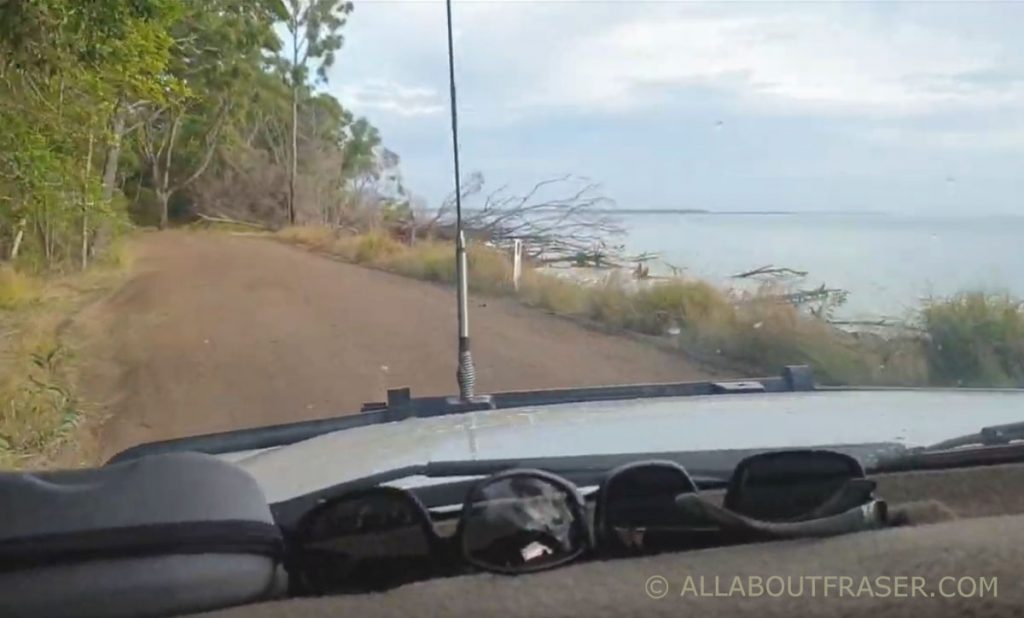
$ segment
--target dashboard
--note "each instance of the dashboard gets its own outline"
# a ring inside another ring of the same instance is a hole
[[[326,616],[396,617],[419,613],[459,617],[502,616],[731,616],[745,611],[764,616],[914,616],[926,611],[929,616],[1013,616],[1024,614],[1024,589],[1019,585],[1024,559],[1024,464],[1004,464],[978,467],[876,474],[877,493],[889,502],[894,528],[822,539],[802,539],[704,549],[633,558],[583,562],[540,573],[511,577],[486,573],[420,582],[383,593],[281,600],[208,613],[211,618]]]

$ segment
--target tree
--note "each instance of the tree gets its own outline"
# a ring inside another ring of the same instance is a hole
[[[103,142],[120,93],[158,98],[164,89],[163,79],[169,62],[171,42],[165,27],[174,19],[179,4],[174,0],[139,0],[130,4],[114,0],[95,0],[85,3],[68,0],[0,3],[0,164],[0,248],[7,259],[21,258],[23,252],[46,268],[74,260],[86,266],[92,229],[117,216],[108,200],[99,199],[99,180],[94,173],[97,144]]]
[[[326,82],[326,71],[334,62],[336,53],[343,45],[343,36],[339,33],[353,7],[352,3],[345,0],[285,0],[287,5],[287,17],[285,21],[290,37],[289,55],[281,59],[287,66],[288,81],[292,95],[291,124],[291,142],[289,166],[289,199],[288,208],[289,222],[294,224],[296,220],[295,192],[298,169],[299,107],[301,90],[309,82],[309,66],[315,66],[317,81]]]
[[[182,18],[174,24],[175,52],[170,72],[175,86],[166,105],[150,105],[145,113],[138,142],[142,157],[149,168],[150,183],[158,204],[160,229],[168,224],[170,198],[197,180],[210,166],[220,142],[220,134],[236,102],[244,99],[250,86],[262,72],[263,51],[277,51],[278,42],[272,31],[276,3],[254,3],[241,0],[221,0],[211,1],[189,0]]]
[[[353,6],[340,0],[41,0],[18,2],[0,0],[0,259],[18,258],[20,264],[51,268],[84,261],[129,220],[167,226],[171,220],[220,211],[276,227],[295,220],[297,214],[331,224],[353,221],[352,209],[378,217],[380,210],[403,202],[397,155],[383,147],[379,132],[365,119],[356,117],[331,95],[317,90],[343,41],[339,33]],[[293,36],[277,36],[288,29]]]

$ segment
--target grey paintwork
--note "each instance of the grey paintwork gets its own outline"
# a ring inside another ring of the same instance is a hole
[[[1024,390],[940,390],[893,389],[889,390],[851,390],[643,399],[508,409],[406,420],[336,432],[288,446],[226,456],[250,471],[258,480],[272,503],[324,488],[343,481],[391,469],[433,461],[539,457],[616,453],[786,447],[895,441],[909,446],[930,444],[954,436],[977,431],[982,426],[1024,420]]]

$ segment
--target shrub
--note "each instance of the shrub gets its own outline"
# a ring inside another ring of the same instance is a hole
[[[620,276],[615,274],[602,283],[589,288],[587,296],[587,316],[594,320],[616,328],[626,328],[637,323],[637,318],[633,301],[623,284]]]
[[[380,266],[385,265],[387,260],[393,256],[403,251],[404,246],[385,232],[373,231],[359,236],[355,246],[354,259],[357,263]]]
[[[1005,295],[967,292],[949,298],[929,301],[922,311],[922,322],[928,338],[927,349],[930,377],[934,383],[945,385],[984,386],[1024,386],[1024,308],[1020,302]]]
[[[511,259],[500,250],[492,247],[475,244],[470,244],[467,249],[467,266],[470,286],[473,290],[485,293],[499,293],[512,291],[512,266]],[[453,259],[450,253],[449,260]]]
[[[455,278],[454,255],[454,246],[449,243],[427,241],[416,244],[391,258],[388,264],[384,265],[385,268],[402,275],[422,280],[443,283],[453,282]]]
[[[652,285],[637,291],[633,297],[633,321],[627,325],[635,330],[652,334],[663,334],[670,326],[676,326],[682,329],[705,329],[731,323],[735,316],[735,310],[732,302],[722,291],[706,282],[676,279]]]
[[[578,315],[583,313],[588,305],[589,289],[578,283],[528,269],[523,272],[520,284],[519,297],[525,304],[559,314],[566,315]]]

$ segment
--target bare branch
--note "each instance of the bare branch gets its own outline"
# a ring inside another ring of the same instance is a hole
[[[808,272],[782,267],[775,267],[771,265],[766,265],[752,270],[732,275],[732,278],[740,279],[741,278],[748,278],[764,276],[775,277],[793,276],[798,277],[803,277],[807,276]]]
[[[239,225],[261,230],[267,230],[268,226],[262,223],[257,223],[236,219],[224,216],[209,216],[202,213],[196,213],[196,216],[202,220],[215,223],[222,223]]]
[[[216,120],[209,130],[206,137],[206,150],[203,160],[190,176],[176,186],[175,191],[179,190],[188,186],[203,174],[210,164],[217,149],[219,133],[222,127],[230,105],[228,104],[223,104]]]
[[[525,242],[525,255],[531,260],[547,263],[579,261],[583,255],[597,264],[608,265],[625,260],[624,248],[610,241],[625,232],[617,219],[607,214],[602,207],[613,202],[599,193],[599,187],[591,183],[578,184],[579,179],[567,175],[539,181],[522,195],[507,195],[504,186],[486,196],[481,207],[464,213],[463,224],[468,236],[500,246],[506,245],[517,239]],[[451,216],[452,198],[448,198],[427,223],[417,228],[435,231],[442,236],[453,236]],[[463,194],[479,191],[481,183],[463,188]],[[545,199],[541,194],[549,195],[559,189],[564,195]]]

